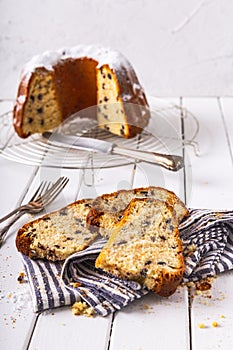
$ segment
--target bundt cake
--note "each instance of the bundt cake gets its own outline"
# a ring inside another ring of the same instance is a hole
[[[133,68],[127,59],[120,52],[109,49],[90,46],[78,46],[71,49],[60,50],[53,52],[47,52],[39,56],[35,56],[24,68],[19,86],[13,113],[13,121],[15,130],[20,137],[25,138],[34,133],[40,133],[54,128],[71,115],[77,112],[85,110],[80,116],[96,118],[100,128],[106,129],[114,134],[129,138],[141,132],[144,127],[148,124],[150,116],[149,106],[143,89],[140,84]]]

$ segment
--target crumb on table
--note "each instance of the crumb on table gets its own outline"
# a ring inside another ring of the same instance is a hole
[[[18,277],[17,280],[19,284],[20,282],[20,284],[24,282],[25,282],[25,273],[24,272],[20,272]]]
[[[95,316],[95,312],[93,308],[89,306],[88,306],[86,302],[75,302],[72,306],[72,312],[75,316],[80,315],[84,315],[88,317],[93,317]]]
[[[199,323],[198,326],[200,329],[206,328],[205,324],[203,323]]]

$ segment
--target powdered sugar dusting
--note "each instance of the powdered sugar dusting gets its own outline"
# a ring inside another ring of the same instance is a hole
[[[105,48],[92,45],[84,46],[86,45],[79,45],[72,48],[62,48],[56,51],[47,51],[40,55],[35,56],[25,65],[23,70],[23,74],[32,73],[36,68],[43,67],[48,70],[53,70],[53,66],[57,64],[58,62],[67,60],[68,59],[72,59],[86,57],[91,58],[97,61],[98,65],[97,66],[99,69],[103,64],[108,64],[111,68],[116,69],[123,65],[127,68],[130,68],[130,64],[126,58],[119,52],[115,50],[109,48]]]

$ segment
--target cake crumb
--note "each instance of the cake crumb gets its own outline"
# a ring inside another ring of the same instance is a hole
[[[89,317],[93,317],[95,316],[95,312],[93,308],[88,306],[86,302],[75,302],[72,307],[72,311],[73,315],[77,316],[79,315],[83,315]]]
[[[20,284],[25,282],[25,273],[24,272],[20,272],[18,277],[17,280],[19,284],[20,282]]]
[[[213,328],[214,327],[218,327],[219,326],[218,322],[214,321],[212,323]]]
[[[198,326],[201,330],[202,329],[206,328],[205,324],[203,323],[199,323]]]
[[[70,283],[71,286],[75,288],[77,288],[81,286],[81,283],[77,282],[74,282]]]

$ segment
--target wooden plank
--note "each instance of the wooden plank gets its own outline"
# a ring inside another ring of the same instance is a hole
[[[70,306],[65,308],[61,308],[50,312],[46,312],[41,315],[38,321],[30,343],[29,350],[40,349],[53,349],[55,346],[57,350],[67,349],[98,349],[107,349],[112,315],[104,318],[98,317],[94,318],[90,318],[83,316],[76,316],[72,315]]]
[[[36,315],[32,311],[32,306],[28,283],[19,284],[17,280],[19,273],[23,271],[23,265],[15,246],[15,235],[18,229],[26,222],[34,218],[35,216],[25,215],[10,229],[6,242],[2,247],[0,253],[0,279],[1,283],[0,312],[0,326],[2,335],[0,339],[0,348],[5,349],[18,348],[22,349],[26,348],[30,338],[36,321]],[[68,175],[70,179],[69,183],[60,196],[50,205],[46,209],[43,214],[47,211],[55,210],[75,200],[77,196],[80,171],[72,171],[52,169],[40,169],[15,163],[2,158],[0,158],[1,175],[0,188],[1,197],[0,216],[4,215],[20,204],[21,200],[25,203],[29,200],[41,181],[47,179],[54,181],[60,176],[64,176]]]
[[[233,185],[232,178],[232,166],[230,154],[221,115],[219,108],[217,99],[212,98],[198,99],[190,99],[184,99],[184,106],[191,110],[198,119],[200,125],[200,129],[196,139],[199,145],[200,151],[200,157],[194,155],[191,147],[186,147],[186,156],[190,159],[192,166],[192,178],[186,182],[187,190],[187,195],[188,205],[198,208],[216,208],[223,209],[230,206],[232,202]]]
[[[162,350],[173,348],[175,339],[176,344],[179,344],[179,349],[187,349],[189,346],[189,327],[188,304],[188,294],[186,288],[180,287],[173,296],[166,298],[159,297],[151,293],[145,297],[129,306],[115,315],[111,337],[110,350],[127,349],[127,350],[142,349],[150,349],[157,348]],[[150,186],[151,185],[164,187],[175,192],[184,200],[184,174],[183,170],[176,173],[171,172],[163,168],[142,162],[137,165],[133,186],[134,187]],[[181,116],[180,113],[173,116],[172,125],[178,136],[178,147],[176,154],[182,155],[181,124]],[[173,103],[179,104],[180,100],[173,100]],[[170,333],[168,337],[165,330]]]
[[[192,153],[188,149],[188,154],[192,164],[192,181],[187,183],[188,193],[189,191],[188,203],[191,207],[222,208],[232,208],[232,199],[233,187],[232,178],[233,176],[231,156],[221,113],[217,99],[209,98],[211,99],[184,99],[184,106],[190,109],[196,116],[200,123],[200,130],[197,139],[199,143],[200,153],[200,157],[194,157]],[[233,274],[230,272],[218,276],[212,283],[212,288],[207,292],[195,297],[192,302],[191,314],[192,324],[192,350],[207,349],[230,349],[233,343],[232,324],[233,312],[232,307],[233,297]],[[224,107],[224,115],[230,113],[226,104]],[[219,326],[215,328],[211,322],[217,322]],[[200,328],[200,324],[204,324],[205,328]]]
[[[112,330],[110,350],[126,349],[128,350],[143,349],[147,350],[156,348],[164,350],[173,348],[174,344],[179,344],[179,349],[188,349],[189,343],[188,314],[188,298],[186,288],[179,288],[173,296],[166,298],[159,297],[151,293],[139,301],[137,301],[116,314]]]
[[[223,121],[226,135],[228,144],[229,144],[229,148],[231,153],[232,162],[233,164],[233,99],[231,98],[219,98],[219,105]]]
[[[54,339],[56,339],[56,348],[60,349],[77,347],[81,349],[90,350],[94,348],[99,349],[103,349],[107,348],[112,320],[112,316],[104,318],[97,317],[93,319],[82,316],[74,316],[71,312],[71,307],[67,307],[54,310],[48,313],[43,313],[39,316],[30,344],[29,349],[41,348],[42,349],[54,347]],[[133,165],[119,167],[118,168],[86,170],[84,171],[80,170],[80,178],[73,182],[70,187],[76,193],[78,198],[92,198],[105,193],[115,191],[126,186],[132,186],[130,180],[133,169]],[[50,169],[48,171],[54,171]]]

